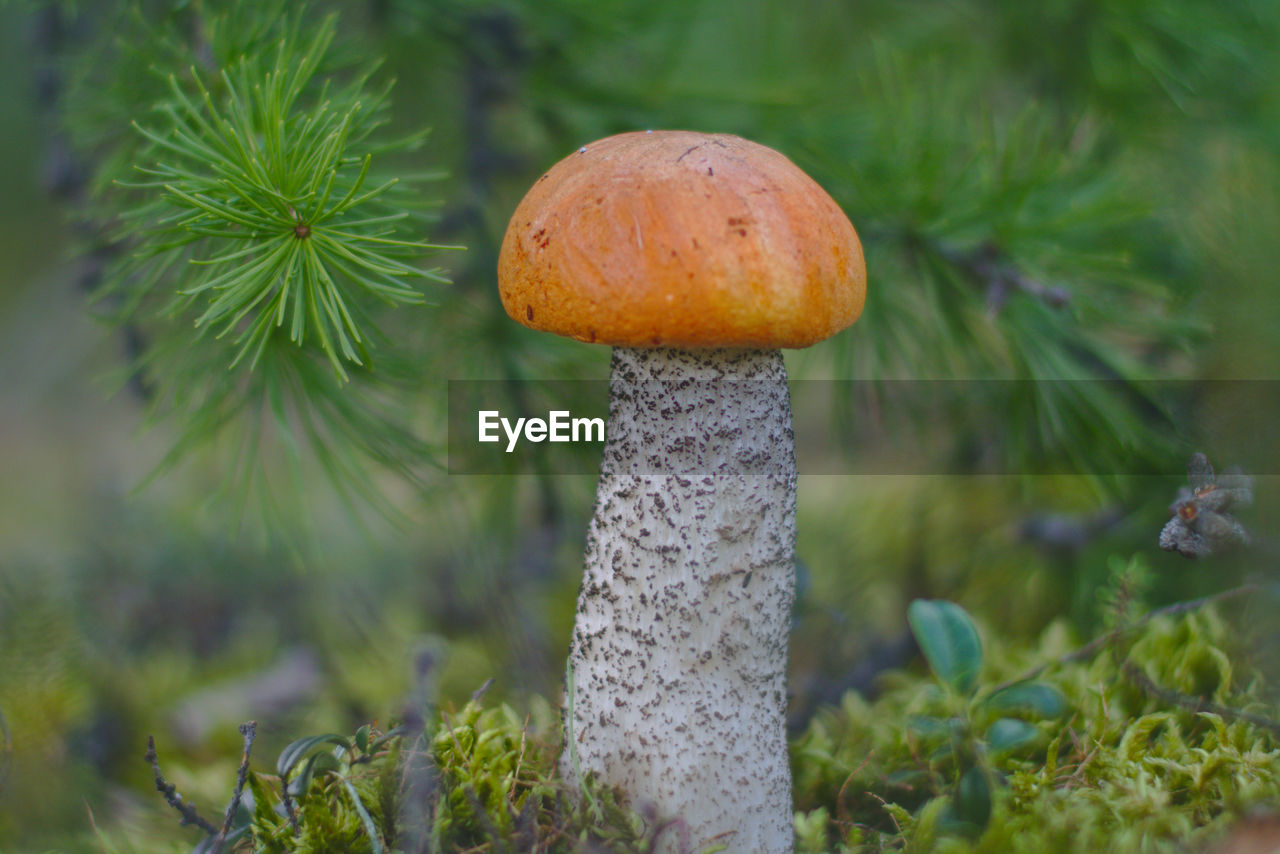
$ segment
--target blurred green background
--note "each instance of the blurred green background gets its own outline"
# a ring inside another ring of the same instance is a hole
[[[312,4],[300,19],[339,14],[337,54],[382,57],[378,80],[393,78],[390,133],[431,127],[425,147],[387,160],[389,171],[441,170],[428,238],[468,249],[436,256],[454,284],[427,288],[432,305],[388,312],[380,321],[415,369],[401,401],[426,449],[408,478],[368,462],[372,483],[398,516],[394,522],[333,486],[306,453],[296,481],[278,481],[268,498],[227,499],[227,450],[203,445],[139,489],[182,432],[188,412],[149,409],[134,326],[95,322],[88,299],[113,251],[102,224],[130,204],[110,182],[112,160],[145,154],[128,121],[154,121],[147,75],[180,73],[204,23],[244,11],[235,3],[10,3],[0,4],[0,607],[0,849],[96,850],[94,822],[141,850],[175,850],[190,842],[154,795],[142,750],[154,733],[169,775],[189,798],[218,809],[240,756],[239,721],[258,718],[261,757],[300,735],[396,720],[415,690],[457,704],[482,685],[519,706],[558,695],[594,481],[584,475],[448,476],[440,471],[448,380],[606,378],[608,350],[539,336],[509,321],[496,301],[495,258],[509,212],[540,173],[578,145],[624,129],[686,128],[739,134],[780,149],[822,182],[860,230],[868,257],[868,312],[855,328],[788,361],[795,378],[1181,380],[1203,383],[1172,420],[1115,397],[1045,399],[1041,411],[1011,413],[999,398],[972,402],[979,418],[918,424],[921,453],[943,460],[987,453],[1059,458],[1083,473],[1048,477],[804,476],[799,489],[801,577],[791,671],[795,723],[849,690],[873,691],[877,672],[915,663],[905,629],[905,603],[918,596],[956,599],[1002,636],[1031,639],[1060,617],[1083,639],[1096,627],[1095,596],[1111,556],[1141,554],[1157,573],[1153,603],[1201,595],[1276,569],[1277,477],[1258,476],[1251,549],[1204,566],[1155,549],[1186,459],[1163,439],[1213,426],[1212,462],[1280,472],[1269,409],[1225,394],[1216,379],[1280,379],[1280,50],[1280,6],[1159,0],[1095,2],[697,0],[342,2]],[[832,419],[852,458],[877,429],[862,400],[849,399],[805,416]],[[1135,454],[1164,477],[1108,475],[1108,454]],[[149,322],[145,335],[190,336],[189,326]],[[1065,289],[1070,300],[1058,305],[1035,285]],[[429,676],[415,686],[415,663],[430,659]],[[269,447],[256,467],[279,466]]]

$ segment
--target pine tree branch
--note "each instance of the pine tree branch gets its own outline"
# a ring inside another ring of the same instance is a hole
[[[972,251],[964,252],[935,239],[919,238],[921,245],[948,262],[985,289],[988,314],[994,316],[1000,312],[1012,292],[1019,291],[1042,301],[1053,308],[1061,308],[1070,302],[1072,295],[1070,291],[1061,286],[1047,284],[1029,276],[1006,258],[1002,250],[992,241],[986,241]]]
[[[276,494],[287,487],[299,491],[309,471],[322,471],[348,506],[370,505],[393,522],[401,520],[374,482],[374,468],[389,470],[418,486],[422,469],[436,461],[410,421],[408,388],[419,381],[419,345],[389,332],[392,308],[424,304],[426,287],[445,278],[421,262],[440,248],[423,237],[434,216],[421,184],[444,176],[424,173],[394,180],[382,171],[420,143],[426,132],[388,139],[389,85],[372,85],[373,64],[352,52],[336,17],[311,15],[272,0],[235,10],[201,4],[153,18],[136,15],[121,23],[128,32],[98,50],[113,67],[105,84],[80,80],[64,119],[91,159],[94,192],[83,199],[98,248],[86,284],[104,320],[123,331],[131,386],[147,404],[152,422],[175,421],[179,438],[154,474],[202,450],[233,455],[224,484],[233,512],[275,531],[299,525],[301,503]],[[263,513],[245,514],[251,499]]]

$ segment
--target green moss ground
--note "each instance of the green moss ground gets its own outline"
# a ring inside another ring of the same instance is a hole
[[[959,699],[928,672],[893,671],[884,675],[873,701],[850,692],[837,707],[823,709],[792,742],[798,852],[1174,852],[1198,850],[1247,815],[1280,807],[1280,742],[1274,729],[1251,721],[1273,715],[1272,696],[1221,610],[1206,607],[1134,622],[1091,655],[1074,661],[1066,624],[1054,623],[1031,645],[1010,645],[984,630],[982,668],[971,693],[977,699],[1045,664],[1037,680],[1063,693],[1067,707],[1053,716],[1022,715],[1035,731],[1011,748],[996,738],[984,702]],[[381,737],[371,730],[298,744],[281,766],[252,774],[237,850],[258,852],[525,851],[647,851],[655,836],[674,830],[628,808],[615,794],[587,783],[588,797],[577,799],[555,774],[559,719],[551,703],[537,699],[525,713],[480,699],[456,711],[436,711],[416,733],[412,723]],[[974,766],[990,781],[991,815],[982,828],[957,822],[966,795],[957,781]],[[961,737],[957,750],[941,749],[920,721],[961,719],[982,737]],[[145,841],[100,837],[108,851],[150,851]],[[295,784],[294,825],[282,803],[280,770]]]

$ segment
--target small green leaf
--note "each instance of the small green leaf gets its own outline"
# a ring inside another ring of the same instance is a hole
[[[318,775],[322,775],[340,769],[341,763],[332,753],[322,752],[311,755],[303,766],[301,771],[297,773],[289,784],[290,794],[295,797],[302,797],[306,792],[313,778]]]
[[[998,691],[986,698],[983,702],[988,708],[999,711],[1013,711],[1029,713],[1041,718],[1055,718],[1061,716],[1066,710],[1068,705],[1065,697],[1059,689],[1047,683],[1035,681],[1017,683]]]
[[[971,827],[979,835],[985,828],[990,818],[992,804],[990,786],[985,772],[979,767],[975,766],[967,770],[958,782],[954,796],[955,816],[960,822]]]
[[[911,716],[906,721],[908,730],[927,739],[945,736],[950,734],[952,727],[951,722],[945,719],[931,716]]]
[[[277,763],[277,774],[283,778],[287,777],[296,765],[311,752],[322,745],[329,744],[341,746],[350,750],[350,743],[347,738],[341,735],[332,733],[301,738],[291,743],[280,754]]]
[[[1000,718],[989,727],[986,734],[986,739],[990,747],[997,752],[1004,752],[1016,749],[1032,742],[1039,737],[1039,729],[1026,721],[1012,718]]]
[[[921,650],[937,678],[956,692],[966,696],[972,692],[982,665],[982,647],[976,628],[966,611],[956,604],[941,600],[914,600],[908,608],[908,622]]]
[[[371,729],[370,725],[366,724],[358,729],[354,737],[354,741],[357,748],[363,753],[367,753],[369,748],[369,741]]]
[[[371,846],[374,854],[384,854],[385,849],[382,845],[376,825],[362,802],[358,793],[349,780],[343,778],[342,782],[350,797],[353,805],[360,818],[362,824]]]
[[[394,728],[375,739],[370,742],[369,750],[376,751],[393,740],[407,735],[409,731],[405,726],[401,725]]]

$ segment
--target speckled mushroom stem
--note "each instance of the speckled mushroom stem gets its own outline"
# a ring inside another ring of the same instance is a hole
[[[662,852],[695,851],[716,843],[733,852],[790,852],[793,847],[791,785],[785,731],[787,646],[794,591],[795,487],[794,441],[785,368],[780,351],[635,349],[616,348],[613,357],[608,432],[570,654],[571,684],[562,771],[567,780],[588,772],[626,792],[636,806],[651,805],[661,818],[680,818],[660,838]]]

